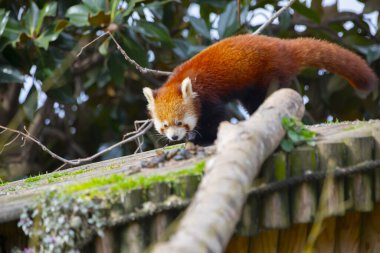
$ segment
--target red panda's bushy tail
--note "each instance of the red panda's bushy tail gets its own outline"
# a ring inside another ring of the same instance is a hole
[[[289,46],[298,63],[300,68],[313,67],[322,68],[339,75],[345,78],[354,88],[365,91],[372,91],[376,89],[378,85],[378,79],[373,71],[363,59],[354,53],[337,45],[324,41],[308,38],[299,38],[301,39],[289,40]]]

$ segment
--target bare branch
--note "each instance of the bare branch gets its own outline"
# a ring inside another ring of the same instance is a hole
[[[254,35],[260,34],[264,29],[268,26],[278,17],[293,4],[296,0],[290,0],[288,3],[279,10],[268,20],[256,30],[253,34]]]
[[[167,76],[171,74],[171,72],[156,70],[145,68],[141,66],[134,60],[130,58],[127,54],[122,48],[112,34],[108,31],[103,34],[99,36],[87,44],[83,47],[82,47],[80,51],[77,55],[77,58],[83,51],[83,50],[104,36],[107,35],[111,38],[116,45],[119,51],[124,57],[126,61],[135,66],[137,70],[144,74],[164,75]]]
[[[13,129],[0,125],[1,132],[8,131],[18,135],[11,141],[4,145],[3,150],[5,146],[7,146],[14,142],[21,135],[25,140],[29,140],[40,146],[41,149],[49,154],[54,158],[64,163],[60,168],[67,164],[70,165],[77,165],[94,160],[94,159],[111,150],[126,143],[137,139],[144,134],[151,128],[153,124],[151,120],[145,120],[143,124],[135,131],[127,134],[126,136],[131,136],[91,156],[84,158],[77,159],[71,160],[66,159],[56,154],[49,149],[43,144],[34,137],[29,134],[25,127],[24,128],[25,132]]]
[[[9,142],[4,145],[0,151],[0,154],[4,151],[5,147],[11,145],[16,139],[17,141],[17,139],[20,135],[21,134],[17,134],[15,138],[14,138]]]

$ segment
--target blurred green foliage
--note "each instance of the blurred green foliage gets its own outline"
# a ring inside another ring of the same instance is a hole
[[[26,125],[29,132],[55,152],[68,158],[86,157],[120,140],[122,135],[132,130],[134,120],[147,118],[145,101],[141,91],[144,86],[159,87],[166,78],[139,73],[134,66],[128,64],[110,39],[105,37],[90,46],[79,57],[75,56],[83,46],[105,31],[110,31],[130,57],[144,67],[168,71],[214,42],[232,35],[253,32],[260,25],[252,22],[257,16],[267,16],[280,8],[285,1],[262,0],[252,1],[242,0],[238,8],[238,1],[216,0],[164,0],[160,1],[128,0],[117,0],[17,1],[3,0],[0,5],[0,124],[19,129]],[[359,13],[338,11],[337,5],[322,6],[322,0],[312,0],[309,7],[304,1],[297,2],[273,24],[266,28],[264,34],[285,38],[311,36],[335,42],[362,55],[379,75],[380,44],[379,19],[377,24],[371,24],[366,14],[380,10],[377,0],[362,1],[365,9]],[[360,119],[377,118],[379,114],[379,101],[372,96],[362,100],[344,80],[325,72],[311,69],[300,75],[298,89],[306,96],[309,122],[323,122],[327,119]],[[22,140],[18,140],[5,148],[0,157],[0,177],[7,180],[57,167],[59,163],[30,143],[20,147]],[[132,153],[137,145],[132,143],[106,154],[104,159]],[[151,132],[146,139],[146,148],[165,144],[165,140],[158,143],[156,134]],[[14,137],[3,132],[0,136],[0,148]]]

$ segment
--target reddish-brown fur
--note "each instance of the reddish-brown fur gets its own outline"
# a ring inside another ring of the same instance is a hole
[[[313,67],[322,68],[342,76],[355,88],[368,91],[374,90],[377,86],[377,78],[365,61],[355,54],[337,45],[328,42],[307,38],[288,40],[256,35],[241,35],[225,39],[209,47],[176,68],[165,84],[159,89],[155,91],[155,106],[157,115],[160,120],[174,120],[175,115],[183,115],[185,109],[201,117],[200,124],[206,125],[203,129],[208,129],[207,122],[213,120],[214,107],[227,102],[232,99],[240,99],[246,104],[250,112],[257,107],[257,103],[262,101],[255,101],[255,93],[262,100],[263,96],[260,92],[265,90],[274,80],[282,86],[287,86],[301,70],[307,67]],[[186,77],[190,77],[193,89],[198,95],[195,103],[200,105],[200,109],[196,106],[180,106],[182,102],[181,89],[181,83]],[[205,118],[205,112],[209,118]]]

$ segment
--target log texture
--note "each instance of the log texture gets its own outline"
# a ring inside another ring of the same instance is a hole
[[[199,253],[206,252],[222,252],[229,240],[239,219],[251,182],[257,175],[263,162],[277,147],[285,134],[281,121],[284,116],[294,116],[300,119],[305,111],[301,96],[295,91],[288,89],[283,89],[274,93],[264,102],[250,119],[235,125],[227,123],[222,123],[218,133],[217,154],[207,162],[206,173],[193,200],[179,224],[177,229],[173,236],[166,242],[158,243],[151,252],[169,252],[173,253],[177,252],[186,253],[195,252]]]

